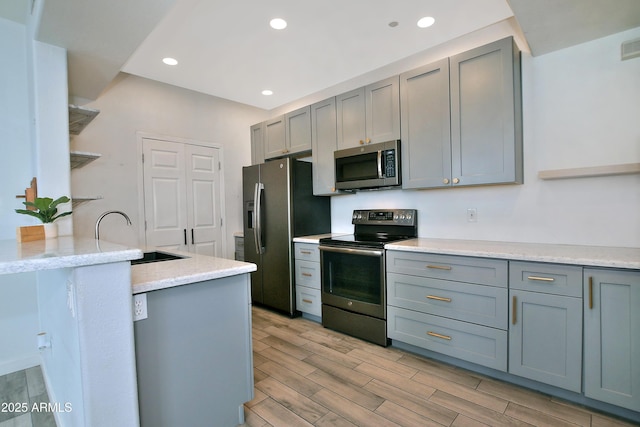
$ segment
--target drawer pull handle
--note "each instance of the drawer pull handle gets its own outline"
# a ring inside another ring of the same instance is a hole
[[[528,276],[527,279],[530,280],[535,281],[552,282],[556,279],[547,277],[532,276]]]
[[[429,331],[428,330],[427,335],[442,339],[446,340],[450,340],[452,339],[451,336],[444,335],[436,333],[436,332]]]
[[[433,295],[427,295],[426,298],[435,300],[439,301],[450,302],[452,301],[451,298],[441,297]]]
[[[452,270],[452,267],[450,266],[431,265],[427,265],[427,268],[431,269],[446,270]]]
[[[302,273],[302,276],[308,277],[312,277],[313,275],[310,273]]]
[[[312,300],[306,299],[302,299],[303,302],[308,304],[312,304],[313,302]]]
[[[300,252],[303,254],[308,255],[312,254],[312,251],[306,250],[301,250]]]
[[[517,298],[518,297],[514,296],[512,298],[512,323],[514,326],[517,322],[517,311],[516,313],[517,305]]]

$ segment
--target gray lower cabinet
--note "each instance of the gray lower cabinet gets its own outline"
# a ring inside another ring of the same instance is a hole
[[[405,73],[400,76],[402,123],[403,188],[427,188],[508,183],[522,183],[522,130],[520,64],[520,54],[511,36]]]
[[[313,192],[315,196],[333,195],[337,193],[335,186],[335,175],[334,152],[337,148],[336,100],[334,96],[328,99],[314,104],[310,106],[311,122],[312,163],[313,165]]]
[[[509,373],[580,393],[582,385],[582,267],[541,263],[511,261],[509,265],[510,273],[509,288],[511,320],[509,327]]]
[[[141,427],[206,426],[236,426],[244,421],[243,404],[253,399],[253,374],[250,284],[249,273],[158,290],[146,293],[148,318],[134,322],[136,361],[140,421]]]
[[[389,250],[387,254],[387,326],[389,338],[502,371],[507,371],[507,261]]]
[[[584,384],[584,394],[588,397],[640,412],[640,272],[590,268],[584,268],[584,327],[585,331]]]
[[[321,317],[322,313],[321,302],[320,279],[320,257],[318,244],[308,243],[294,243],[296,291],[296,309],[302,312],[316,316]]]

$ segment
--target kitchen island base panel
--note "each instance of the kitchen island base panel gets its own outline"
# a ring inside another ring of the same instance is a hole
[[[243,274],[224,278],[154,291],[147,293],[148,318],[134,323],[140,414],[141,425],[157,427],[183,425],[198,426],[203,425],[230,426],[244,423],[242,405],[253,398],[253,387],[250,296],[249,274]]]

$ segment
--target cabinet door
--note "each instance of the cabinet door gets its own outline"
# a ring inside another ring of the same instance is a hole
[[[446,58],[435,63],[401,74],[400,79],[402,119],[401,127],[402,179],[402,188],[422,188],[451,186],[451,148],[450,125],[449,84],[449,62]]]
[[[522,139],[521,116],[520,59],[512,38],[508,38],[453,56],[450,61],[452,165],[453,184],[469,185],[522,182]]]
[[[251,139],[251,164],[253,165],[263,163],[265,159],[264,154],[264,142],[263,138],[264,132],[264,123],[259,123],[254,125],[250,127]]]
[[[366,132],[365,117],[365,91],[364,87],[340,95],[336,97],[337,120],[337,139],[338,149],[342,149],[354,147],[371,142],[366,140],[365,136]]]
[[[286,154],[292,154],[311,150],[312,146],[311,141],[311,126],[310,107],[306,106],[297,110],[290,112],[285,115],[285,126],[286,130],[285,145]]]
[[[509,369],[510,373],[576,392],[581,392],[582,379],[581,375],[582,345],[582,300],[578,298],[515,290],[510,290],[511,323],[509,329]]]
[[[584,368],[585,382],[585,396],[640,412],[640,272],[597,269],[584,269],[584,306],[585,348]]]
[[[400,139],[400,110],[399,87],[399,76],[394,76],[365,87],[365,110],[366,140],[372,143],[383,142]]]
[[[334,152],[337,147],[336,99],[333,97],[326,100],[316,103],[311,106],[311,131],[312,153],[313,185],[313,191],[314,195],[331,195],[336,193],[335,184],[335,177]]]
[[[284,115],[282,115],[265,122],[264,133],[264,153],[265,159],[268,159],[281,156],[286,154],[285,119]]]

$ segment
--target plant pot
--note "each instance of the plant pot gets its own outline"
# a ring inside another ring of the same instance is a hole
[[[45,235],[45,239],[50,239],[59,237],[58,236],[58,225],[55,223],[45,223],[44,225],[43,223]]]

